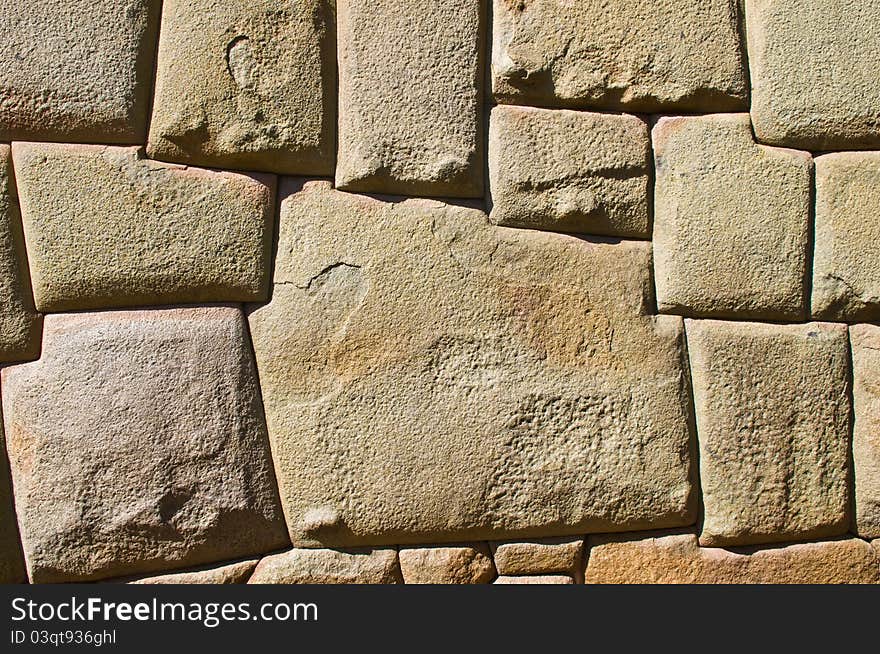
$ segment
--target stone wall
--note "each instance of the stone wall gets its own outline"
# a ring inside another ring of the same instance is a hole
[[[880,328],[880,221],[880,0],[612,0],[598,3],[561,0],[229,0],[4,0],[0,12],[0,345],[5,453],[0,470],[0,582],[122,580],[156,583],[369,583],[879,582],[880,570]]]

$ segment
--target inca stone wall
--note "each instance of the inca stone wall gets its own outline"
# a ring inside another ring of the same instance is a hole
[[[0,581],[183,583],[880,583],[880,8],[880,0],[613,0],[601,3],[560,0],[229,0],[4,0],[0,8],[0,342],[3,443],[0,470]]]

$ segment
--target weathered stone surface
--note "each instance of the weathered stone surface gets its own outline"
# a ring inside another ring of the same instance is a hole
[[[214,0],[165,0],[157,60],[156,86],[147,152],[152,158],[183,163],[235,169],[260,170],[289,174],[332,175],[335,152],[335,52],[333,11],[329,0],[309,0],[293,3],[279,3],[274,0],[241,0],[219,3]]]
[[[2,370],[2,403],[18,516],[29,576],[35,582],[80,581],[140,574],[233,559],[282,547],[288,542],[280,510],[244,317],[238,308],[218,307],[47,315],[40,361],[10,366]]]
[[[500,575],[525,575],[563,573],[575,577],[579,574],[583,561],[584,542],[582,538],[570,538],[569,537],[520,542],[493,543],[492,548],[495,566]]]
[[[762,549],[750,548],[739,551],[699,547],[697,537],[692,534],[668,535],[648,533],[623,536],[619,535],[590,537],[588,543],[590,550],[585,583],[606,584],[870,584],[880,583],[880,558],[865,541],[849,539],[789,545]]]
[[[855,487],[855,520],[856,532],[864,538],[880,538],[880,327],[872,325],[853,325],[850,329],[853,369],[853,456]]]
[[[266,297],[268,291],[275,177],[266,175],[247,175],[162,164],[142,158],[137,148],[53,144],[15,143],[12,148],[37,309],[51,311],[174,303],[257,301]]]
[[[483,40],[482,7],[485,0],[423,0],[416,12],[409,3],[392,0],[338,0],[339,104],[339,125],[336,186],[347,190],[424,196],[477,197],[483,194]]]
[[[153,60],[160,2],[155,0],[5,0],[0,7],[0,117],[0,140],[42,140],[133,144],[144,141],[149,98],[153,72]]]
[[[817,318],[853,321],[864,320],[880,320],[880,205],[880,152],[866,153],[840,153],[824,155],[816,158],[816,207],[812,296],[812,313]]]
[[[497,224],[572,232],[624,236],[650,237],[649,194],[651,148],[646,122],[634,116],[605,114],[506,106],[496,106],[491,113],[488,151],[492,222]]]
[[[483,544],[452,546],[444,547],[422,547],[399,550],[399,559],[404,582],[408,584],[479,584],[490,583],[496,576],[495,568],[492,561],[488,546]]]
[[[128,582],[134,584],[195,584],[199,585],[234,584],[245,584],[252,574],[258,562],[258,559],[251,559],[216,567],[203,567],[199,569],[147,577]]]
[[[591,241],[557,234],[493,227],[480,210],[429,200],[386,201],[335,191],[326,181],[284,187],[272,302],[249,315],[283,505],[295,545],[343,547],[362,545],[457,542],[549,536],[690,524],[695,518],[690,471],[691,437],[681,318],[648,316],[652,302],[649,243]]]
[[[8,145],[0,144],[0,363],[37,357],[39,350],[41,319],[35,311],[30,284],[30,279],[12,168],[11,151]]]
[[[562,575],[535,575],[531,576],[499,576],[494,583],[503,585],[518,584],[541,585],[569,585],[575,583],[573,577]]]
[[[7,463],[5,441],[2,426],[0,424],[0,584],[20,583],[26,579],[25,568],[20,543],[14,508],[13,498]]]
[[[820,538],[846,533],[849,523],[848,505],[849,451],[848,343],[846,326],[827,323],[783,325],[686,320],[696,413],[704,518],[700,541],[702,545],[725,546]]]
[[[751,113],[756,135],[763,142],[811,150],[870,149],[880,147],[880,78],[877,73],[877,62],[880,58],[880,0],[861,0],[856,3],[843,0],[745,0],[749,58],[752,87]]]
[[[250,584],[394,584],[403,583],[396,549],[366,549],[343,551],[323,549],[293,549],[279,554],[268,556],[262,559],[248,582]]]
[[[653,130],[656,172],[655,195],[654,248],[657,298],[660,311],[699,317],[800,320],[805,317],[807,261],[811,196],[812,160],[808,153],[755,145],[747,114],[723,114],[710,116],[661,118]]]
[[[647,113],[671,109],[706,112],[743,110],[748,107],[748,84],[738,30],[736,0],[615,0],[608,2],[574,2],[567,0],[494,0],[492,72],[493,93],[498,102],[547,106],[620,108]]]

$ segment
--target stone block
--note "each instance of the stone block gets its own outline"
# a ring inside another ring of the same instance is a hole
[[[329,0],[280,3],[273,0],[236,0],[220,3],[210,0],[164,0],[152,117],[147,151],[151,158],[203,166],[293,174],[332,175],[335,152],[335,51],[333,10]]]
[[[575,583],[573,577],[562,575],[533,575],[531,576],[500,576],[495,580],[494,584],[509,585],[517,584],[536,585],[570,585]]]
[[[491,110],[488,152],[491,199],[491,219],[496,224],[569,232],[650,238],[649,194],[651,170],[650,136],[645,122],[634,116],[542,109],[527,107],[497,106]]]
[[[526,541],[492,543],[493,556],[496,568],[501,575],[527,575],[561,573],[576,577],[580,574],[583,561],[584,543],[583,538],[573,538],[567,537],[563,538]]]
[[[843,0],[745,0],[749,60],[752,88],[752,120],[757,138],[766,143],[809,150],[877,149],[880,145],[880,78],[877,72],[877,63],[880,58],[880,0],[861,0],[854,2]]]
[[[587,539],[590,550],[585,583],[593,584],[880,584],[880,556],[864,541],[852,538],[839,540],[798,544],[760,549],[751,547],[736,551],[700,547],[694,534],[648,534],[598,536]]]
[[[855,532],[863,538],[880,538],[880,326],[862,324],[850,326],[850,339],[852,350],[853,376],[853,451],[855,502]]]
[[[280,509],[246,325],[239,308],[217,307],[46,315],[41,359],[2,369],[3,413],[18,517],[29,576],[33,582],[85,581],[144,574],[234,559],[277,549],[288,542]]]
[[[482,543],[475,545],[454,545],[439,547],[404,548],[399,551],[400,566],[405,584],[482,584],[489,583],[497,576],[488,547]]]
[[[339,547],[480,541],[553,536],[692,524],[696,517],[691,476],[692,437],[681,318],[651,315],[650,244],[643,242],[610,243],[541,232],[492,227],[479,209],[432,200],[389,201],[341,192],[322,181],[290,182],[284,189],[272,300],[249,314],[283,505],[295,546]]]
[[[0,118],[0,141],[19,140],[40,140],[93,143],[135,144],[144,142],[150,96],[160,0],[4,0],[0,9]]]
[[[113,307],[181,303],[256,301],[267,297],[270,274],[275,176],[210,171],[145,160],[137,148],[56,144],[14,143],[13,152],[36,306],[39,310],[52,312]]]
[[[396,584],[403,583],[400,570],[397,551],[391,547],[383,549],[360,549],[344,551],[324,549],[293,549],[282,553],[264,557],[259,563],[248,583],[253,584]]]
[[[846,326],[827,323],[788,325],[686,320],[695,405],[704,511],[701,545],[726,546],[824,538],[844,534],[849,526],[849,422],[848,343]]]
[[[661,312],[703,317],[796,321],[805,318],[807,262],[809,247],[812,163],[809,153],[761,146],[754,143],[747,114],[724,114],[694,117],[661,118],[653,130],[656,173],[655,194],[654,249],[658,307]]]
[[[705,112],[746,110],[748,106],[748,84],[739,32],[737,0],[614,0],[603,2],[571,2],[567,0],[493,0],[492,86],[495,99],[502,103],[560,107],[600,107],[646,113],[674,110]]]
[[[41,319],[35,310],[15,184],[10,147],[0,143],[0,362],[5,362],[35,358],[39,354]]]
[[[127,583],[143,585],[162,585],[166,584],[177,585],[215,585],[238,584],[246,583],[252,574],[258,562],[257,558],[219,566],[202,567],[196,570],[189,570],[141,578]]]
[[[865,153],[837,153],[816,157],[816,198],[812,296],[812,313],[815,318],[849,321],[880,321],[880,212],[880,152]]]
[[[336,186],[347,190],[407,195],[453,197],[480,197],[483,193],[483,13],[484,0],[423,0],[416,12],[410,3],[399,0],[338,0],[339,125]]]

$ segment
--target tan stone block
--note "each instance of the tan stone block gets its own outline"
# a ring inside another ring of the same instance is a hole
[[[491,197],[491,219],[496,224],[570,232],[624,236],[650,237],[649,194],[651,159],[650,139],[646,123],[635,116],[539,109],[528,107],[496,106],[491,113],[488,154]]]
[[[267,296],[270,271],[275,176],[249,175],[183,167],[144,159],[137,148],[52,144],[14,143],[13,150],[23,220],[37,309],[51,311],[175,303],[255,301]]]
[[[346,190],[424,196],[457,197],[480,197],[483,193],[483,8],[485,0],[423,0],[416,11],[411,3],[398,0],[338,0],[339,123],[336,186]]]
[[[408,548],[399,550],[399,559],[404,582],[408,584],[481,584],[490,583],[496,576],[495,568],[487,545],[483,544],[457,546]]]
[[[239,308],[215,307],[48,315],[45,320],[41,360],[12,366],[2,370],[2,404],[17,512],[29,575],[33,582],[82,581],[139,574],[229,560],[281,548],[288,542],[278,500],[245,322]]]
[[[219,3],[214,0],[164,0],[157,62],[156,85],[147,151],[151,158],[212,167],[266,171],[289,174],[332,175],[335,152],[335,51],[333,10],[329,0],[309,0],[287,4],[271,0],[235,0]]]
[[[153,59],[160,0],[5,0],[0,5],[0,115],[0,140],[41,140],[135,144],[143,142],[153,73]]]
[[[667,535],[649,533],[641,534],[590,537],[587,542],[590,549],[585,583],[592,584],[880,584],[880,557],[864,540],[852,539],[798,544],[760,549],[747,547],[737,551],[700,547],[694,534]]]
[[[167,584],[223,585],[230,584],[242,584],[247,582],[257,565],[259,559],[251,559],[221,566],[203,567],[196,570],[190,570],[161,575],[146,577],[127,582],[133,584],[146,584],[150,585]]]
[[[849,525],[849,402],[847,326],[825,323],[786,325],[686,320],[696,413],[704,518],[700,541],[702,545],[723,546],[823,538],[845,533]]]
[[[41,318],[35,311],[19,210],[10,149],[8,145],[0,144],[0,362],[30,359],[38,356],[41,324]]]
[[[850,339],[852,350],[853,374],[853,454],[855,498],[855,521],[856,533],[863,538],[880,538],[880,327],[872,325],[855,325],[850,327]]]
[[[494,584],[510,585],[517,584],[540,585],[562,585],[575,583],[573,577],[562,575],[534,575],[532,576],[500,576],[495,580]]]
[[[529,541],[492,543],[493,556],[496,568],[501,575],[526,575],[563,573],[576,577],[580,574],[583,561],[584,543],[583,538],[566,538],[560,538]]]
[[[11,482],[8,471],[4,433],[0,424],[0,584],[20,583],[26,580],[26,575],[15,514]]]
[[[403,583],[400,570],[397,551],[391,547],[386,549],[360,549],[344,551],[323,549],[295,549],[262,558],[248,584],[396,584]]]
[[[738,27],[737,0],[613,0],[609,2],[571,2],[567,0],[493,0],[492,82],[494,95],[498,102],[544,106],[617,108],[646,113],[674,109],[704,112],[746,110],[748,106],[748,85]]]
[[[328,182],[291,182],[283,191],[273,300],[249,315],[283,505],[295,545],[340,547],[455,542],[541,537],[692,524],[696,517],[691,484],[691,437],[681,318],[651,316],[650,245],[644,242],[598,242],[557,234],[492,227],[481,210],[432,200],[387,201],[335,191]]]
[[[812,296],[812,310],[814,317],[826,319],[852,321],[880,319],[880,219],[880,152],[864,153],[837,153],[816,157],[816,201]]]
[[[751,110],[755,133],[761,142],[810,150],[875,149],[880,146],[880,78],[877,73],[877,63],[880,58],[880,0],[861,0],[854,2],[843,0],[745,0],[749,58],[752,88]]]
[[[653,130],[656,173],[655,193],[654,250],[658,306],[661,312],[700,317],[801,320],[805,317],[807,262],[811,198],[812,162],[808,153],[755,145],[747,114],[722,114],[709,116],[661,118]]]

